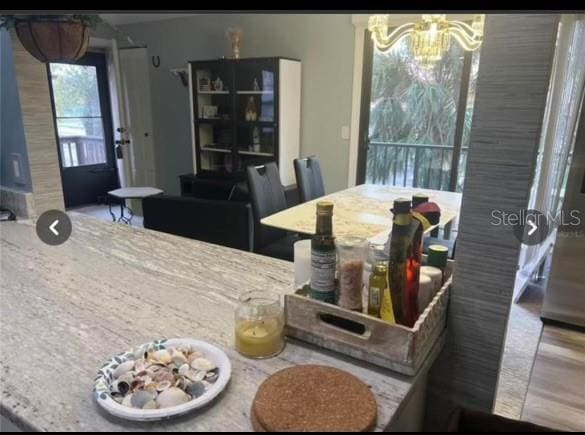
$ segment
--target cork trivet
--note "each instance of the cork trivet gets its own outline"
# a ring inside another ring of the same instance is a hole
[[[251,418],[254,429],[259,432],[300,431],[325,431],[329,432],[370,431],[375,428],[377,416],[377,406],[374,396],[367,385],[351,374],[335,368],[315,365],[305,365],[284,369],[271,376],[262,383],[257,392],[251,409]]]

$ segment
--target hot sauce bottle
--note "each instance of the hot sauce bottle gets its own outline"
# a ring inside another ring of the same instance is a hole
[[[395,320],[399,324],[409,327],[413,327],[418,317],[418,296],[422,249],[423,226],[421,222],[413,217],[411,213],[411,200],[401,198],[396,200],[392,210],[394,214],[392,231],[390,237],[390,253],[388,267],[388,282],[391,293]]]

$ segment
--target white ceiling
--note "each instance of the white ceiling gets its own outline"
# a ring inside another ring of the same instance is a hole
[[[134,13],[132,14],[121,13],[117,14],[100,14],[100,17],[105,21],[113,25],[121,25],[128,24],[145,22],[150,21],[156,21],[170,19],[175,18],[186,17],[195,14],[177,14],[143,13]]]

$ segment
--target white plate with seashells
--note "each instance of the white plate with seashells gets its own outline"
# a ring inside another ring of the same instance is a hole
[[[115,356],[103,365],[96,376],[94,386],[94,396],[98,404],[113,415],[122,418],[137,421],[155,421],[185,414],[208,404],[224,390],[228,383],[231,375],[231,364],[226,354],[218,348],[208,343],[192,339],[166,339],[147,343]]]

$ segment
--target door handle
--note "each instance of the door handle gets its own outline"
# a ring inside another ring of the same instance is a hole
[[[115,155],[117,159],[123,159],[124,155],[123,154],[123,150],[121,145],[119,143],[115,148]]]

